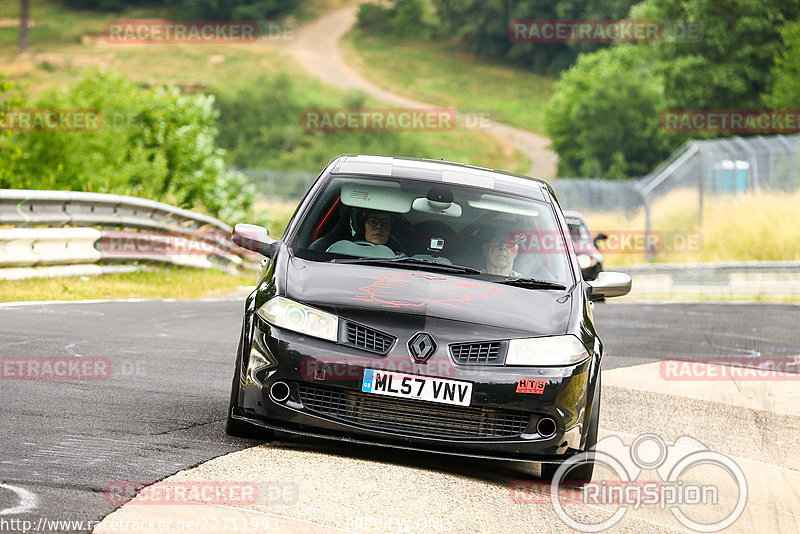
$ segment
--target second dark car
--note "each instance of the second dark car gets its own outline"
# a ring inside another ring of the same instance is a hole
[[[597,246],[598,242],[609,238],[606,234],[600,232],[594,237],[585,218],[581,212],[565,210],[563,213],[569,229],[570,234],[581,271],[584,279],[588,281],[595,280],[600,272],[603,270],[603,255],[599,250]]]

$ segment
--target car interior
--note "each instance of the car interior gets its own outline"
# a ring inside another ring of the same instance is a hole
[[[461,265],[481,270],[487,267],[481,244],[477,242],[477,232],[486,225],[508,229],[510,237],[516,230],[523,234],[551,232],[555,230],[555,218],[538,216],[545,205],[537,206],[532,202],[470,188],[442,186],[421,182],[404,183],[382,180],[336,178],[329,185],[308,216],[297,237],[301,249],[338,257],[385,258],[405,256],[443,263]],[[548,280],[565,280],[569,268],[562,255],[525,253],[523,240],[513,268],[526,277]],[[391,217],[392,226],[388,242],[384,245],[375,245],[363,239],[363,214],[369,210],[388,213]],[[509,246],[516,244],[509,236]]]

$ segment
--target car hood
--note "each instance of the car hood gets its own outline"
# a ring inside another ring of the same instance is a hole
[[[554,335],[566,332],[571,310],[571,298],[565,298],[566,292],[557,290],[533,290],[498,284],[482,280],[442,273],[352,264],[338,264],[311,262],[293,256],[287,264],[286,296],[309,305],[330,309],[338,313],[351,309],[384,313],[391,312],[473,323],[525,332],[531,335]]]

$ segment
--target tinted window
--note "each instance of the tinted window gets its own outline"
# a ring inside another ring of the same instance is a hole
[[[328,261],[338,258],[390,258],[407,256],[479,269],[486,275],[520,276],[570,284],[572,279],[565,243],[551,205],[545,202],[463,185],[415,180],[343,177],[329,179],[317,201],[299,222],[299,229],[289,244],[297,256],[316,261]]]

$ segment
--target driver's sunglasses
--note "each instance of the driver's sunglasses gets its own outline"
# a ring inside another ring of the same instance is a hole
[[[391,219],[381,219],[375,216],[371,216],[366,219],[367,224],[374,228],[378,228],[380,227],[386,230],[390,230],[392,225]]]
[[[501,240],[489,240],[488,244],[490,248],[499,249],[507,248],[508,249],[512,249],[517,245],[513,242],[508,240]]]

